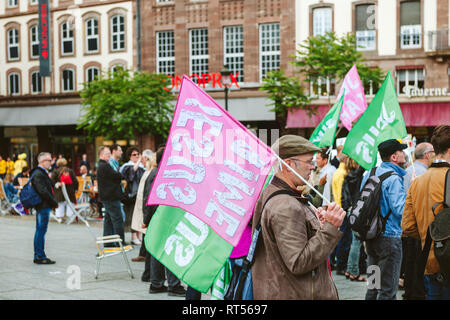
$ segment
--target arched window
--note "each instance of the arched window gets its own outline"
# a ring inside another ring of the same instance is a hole
[[[19,33],[18,29],[13,28],[9,30],[8,31],[8,60],[19,60]]]
[[[31,58],[38,58],[39,56],[39,44],[38,27],[39,26],[35,25],[31,27],[30,28],[30,54]]]
[[[35,71],[31,73],[31,93],[34,94],[42,93],[43,89],[43,85],[42,78],[40,75],[39,71]]]
[[[125,20],[123,15],[116,15],[111,18],[111,50],[113,51],[124,50],[125,48]]]
[[[68,68],[62,70],[62,92],[71,92],[75,90],[75,81],[74,70]]]
[[[95,67],[90,67],[86,69],[86,81],[89,82],[90,82],[97,79],[95,78],[98,77],[100,73],[100,72],[99,68]]]
[[[98,52],[99,50],[99,37],[98,24],[98,20],[94,18],[90,18],[92,19],[87,20],[85,24],[86,28],[86,51],[87,53],[91,53]]]
[[[20,93],[20,77],[19,73],[13,72],[8,75],[8,91],[9,95],[19,95]]]
[[[73,27],[69,21],[68,21],[61,23],[61,55],[72,55],[74,52],[74,42]]]

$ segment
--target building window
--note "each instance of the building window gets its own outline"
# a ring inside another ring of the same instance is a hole
[[[375,5],[371,4],[366,4],[362,5],[356,5],[356,40],[357,50],[363,51],[372,50],[376,50],[376,42],[375,19]]]
[[[72,55],[74,52],[74,42],[73,27],[69,21],[68,21],[61,23],[61,54],[64,55]]]
[[[7,0],[7,7],[10,8],[17,7],[18,5],[18,0]]]
[[[411,89],[424,89],[424,85],[425,69],[419,68],[420,69],[415,69],[397,70],[397,95],[408,95]]]
[[[190,74],[196,74],[201,77],[205,73],[209,73],[209,63],[208,40],[208,29],[193,29],[189,31],[190,39]],[[195,77],[192,81],[198,81]]]
[[[171,3],[175,0],[158,0],[155,2],[160,3]]]
[[[20,75],[17,73],[10,73],[8,76],[8,82],[9,86],[8,87],[8,91],[9,95],[19,95],[20,93]]]
[[[13,28],[8,31],[8,60],[19,60],[19,33],[18,29]]]
[[[124,50],[125,48],[125,23],[124,16],[122,15],[116,15],[111,18],[111,47],[112,51]]]
[[[88,53],[94,53],[99,51],[99,39],[98,24],[98,20],[93,18],[86,21],[86,49]]]
[[[157,73],[173,76],[175,75],[175,62],[174,39],[174,31],[162,31],[156,33],[157,39]]]
[[[280,59],[281,55],[280,50],[280,23],[272,23],[270,24],[261,24],[259,29],[260,53],[260,76],[261,80],[266,77],[267,73],[274,70],[280,70]]]
[[[313,9],[313,36],[320,36],[324,35],[328,32],[332,32],[332,9],[328,7],[326,8],[319,8]]]
[[[224,28],[224,63],[232,72],[235,76],[237,73],[237,82],[244,82],[244,56],[243,33],[243,26],[230,26]]]
[[[38,4],[38,0],[30,0],[30,4],[33,5],[34,5]]]
[[[400,17],[400,34],[401,48],[404,49],[417,48],[421,48],[421,30],[422,32],[421,22],[420,1],[409,1],[405,2],[402,2],[400,9],[401,10]]]
[[[86,71],[86,81],[89,82],[96,80],[97,77],[99,76],[100,72],[99,68],[95,67],[89,67]]]
[[[31,58],[38,58],[39,56],[39,42],[38,31],[38,27],[37,25],[30,27],[30,54]]]
[[[64,69],[62,72],[62,92],[69,92],[74,91],[74,85],[75,81],[74,76],[74,71],[71,69]]]
[[[31,73],[31,93],[33,94],[37,94],[42,92],[43,85],[42,78],[40,75],[39,71],[36,71]]]
[[[331,79],[331,80],[328,78],[320,77],[311,81],[310,82],[310,95],[313,97],[323,97],[334,96],[335,94],[335,79]]]

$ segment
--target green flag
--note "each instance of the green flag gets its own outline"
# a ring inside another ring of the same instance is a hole
[[[407,133],[402,113],[397,98],[391,74],[388,73],[381,87],[371,103],[349,133],[342,152],[347,155],[361,165],[364,169],[369,170],[376,166],[378,149],[377,148],[380,143],[390,139],[402,139],[406,137]]]
[[[224,300],[225,295],[229,287],[230,282],[232,273],[229,260],[228,259],[214,281],[213,285],[211,289],[211,300]]]
[[[334,142],[335,137],[341,111],[345,94],[343,94],[339,100],[333,105],[320,123],[314,131],[311,136],[309,140],[314,144],[319,147],[325,147],[332,146]]]
[[[205,294],[211,287],[213,283],[232,251],[233,246],[219,236],[205,223],[191,214],[179,208],[160,205],[152,218],[144,239],[146,248],[152,255],[156,259],[166,267],[181,280],[193,288]]]

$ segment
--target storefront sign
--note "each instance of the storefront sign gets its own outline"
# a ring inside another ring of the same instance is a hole
[[[201,74],[193,74],[189,76],[190,79],[197,83],[197,85],[204,89],[212,88],[213,89],[219,88],[223,88],[221,81],[221,73],[203,73]],[[170,91],[174,89],[179,90],[182,80],[182,76],[177,75],[173,76],[168,75],[166,79],[163,80],[166,82],[166,90]],[[231,82],[228,87],[230,88],[234,86],[239,89],[239,85],[237,81],[239,74],[238,72],[235,74],[230,74]]]
[[[39,0],[38,14],[39,14],[38,32],[39,34],[40,72],[40,77],[46,77],[50,76],[51,70],[51,63],[50,65],[51,57],[50,34],[50,7],[49,0]]]
[[[449,89],[445,88],[420,88],[422,89],[412,86],[405,86],[403,90],[409,98],[420,97],[431,97],[446,96],[448,95],[447,90]]]

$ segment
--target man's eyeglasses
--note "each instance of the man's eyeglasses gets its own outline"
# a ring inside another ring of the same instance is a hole
[[[141,154],[139,153],[132,153],[131,156],[138,156]]]
[[[289,159],[294,161],[298,161],[308,164],[306,165],[314,166],[313,160],[306,161],[304,160],[293,158],[289,158]]]

